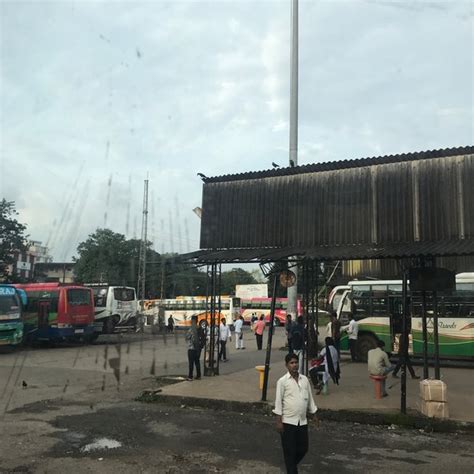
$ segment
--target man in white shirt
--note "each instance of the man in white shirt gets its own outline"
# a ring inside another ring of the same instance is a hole
[[[281,435],[282,444],[286,468],[288,474],[297,473],[297,465],[303,458],[308,450],[308,428],[307,413],[314,415],[317,410],[312,394],[311,387],[308,378],[298,372],[298,358],[296,354],[286,354],[285,361],[288,372],[278,380],[276,391],[275,407],[273,411],[277,416],[276,429]],[[318,422],[316,415],[315,418],[316,422]]]
[[[219,355],[219,359],[225,361],[223,362],[227,362],[226,346],[227,340],[231,340],[231,335],[229,327],[226,324],[226,319],[222,317],[221,322],[221,323],[219,327],[219,342],[220,346]]]
[[[349,347],[351,355],[352,362],[357,361],[356,349],[359,329],[358,323],[354,320],[354,315],[352,315],[349,325],[343,327],[342,329],[347,331],[349,339]]]
[[[384,341],[378,340],[377,345],[379,346],[376,348],[368,351],[368,371],[370,375],[381,376],[386,376],[390,372],[394,370],[395,366],[391,365],[387,353],[383,349],[385,345]],[[382,392],[384,397],[388,395],[386,391],[385,384],[385,378],[382,382]]]
[[[236,349],[245,349],[243,339],[243,322],[244,324],[243,316],[239,316],[239,317],[234,323]]]

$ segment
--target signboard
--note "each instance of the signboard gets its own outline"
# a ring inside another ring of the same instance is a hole
[[[263,298],[268,298],[268,284],[248,284],[246,285],[236,285],[236,296],[242,299]]]
[[[409,283],[411,291],[449,291],[454,290],[456,285],[455,278],[455,273],[443,268],[412,268],[409,272]]]

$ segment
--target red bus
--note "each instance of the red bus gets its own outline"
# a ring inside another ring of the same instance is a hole
[[[262,314],[265,316],[265,322],[269,324],[270,318],[271,298],[259,297],[241,300],[241,313],[246,324],[250,323],[254,313],[259,319]],[[275,305],[275,325],[284,325],[286,321],[287,309],[287,298],[276,298]],[[297,300],[297,316],[302,316],[302,305],[300,300]],[[294,321],[296,315],[292,315]]]
[[[27,304],[24,310],[23,317],[25,341],[42,340],[58,341],[67,339],[74,340],[82,339],[86,340],[93,337],[94,331],[94,306],[93,293],[91,289],[80,286],[57,283],[34,283],[30,284],[19,284],[15,286],[24,290],[27,295]]]

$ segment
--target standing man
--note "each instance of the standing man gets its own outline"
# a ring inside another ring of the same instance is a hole
[[[386,376],[390,372],[394,370],[395,366],[391,365],[387,354],[384,350],[385,342],[379,339],[377,342],[378,347],[374,349],[368,351],[368,369],[369,375],[382,376]],[[382,381],[382,392],[384,397],[388,396],[386,389],[385,378]]]
[[[349,339],[349,346],[351,357],[352,362],[357,362],[356,350],[358,335],[358,331],[359,329],[358,324],[355,320],[354,315],[352,312],[350,324],[342,328],[347,331]]]
[[[288,372],[278,380],[276,391],[275,408],[273,411],[277,416],[276,429],[280,433],[287,474],[298,474],[297,466],[306,454],[308,450],[308,428],[307,413],[314,415],[317,410],[312,394],[311,388],[307,377],[298,373],[298,357],[294,354],[286,354],[285,361]],[[316,422],[319,423],[317,417],[315,417]]]
[[[303,369],[304,355],[305,333],[304,320],[303,316],[299,316],[296,322],[292,325],[291,332],[291,344],[294,355],[295,353],[298,357],[299,363],[298,370],[301,375],[304,371]]]
[[[265,326],[264,315],[261,315],[259,320],[255,323],[254,328],[254,330],[256,338],[257,348],[258,350],[262,350],[263,338],[263,333],[265,329]]]
[[[237,350],[241,349],[245,349],[243,339],[243,325],[244,321],[242,315],[240,315],[238,319],[234,322],[235,336],[236,344],[236,348]]]
[[[167,328],[169,333],[173,333],[174,329],[174,319],[172,315],[171,313],[168,319],[168,324]]]
[[[340,347],[341,329],[341,325],[340,321],[337,317],[336,311],[332,311],[330,316],[331,322],[331,336],[334,342],[334,346],[336,349],[339,355],[340,355]]]
[[[291,314],[287,314],[286,319],[285,326],[285,330],[287,338],[288,349],[288,353],[292,353],[293,349],[291,343],[291,333],[292,325],[293,323]]]
[[[227,340],[231,340],[231,335],[229,327],[226,324],[226,319],[222,317],[221,322],[221,323],[219,327],[219,340],[220,346],[219,355],[219,359],[225,361],[223,362],[227,362],[226,346]]]
[[[202,347],[201,348],[201,343],[197,325],[197,316],[193,315],[191,319],[191,326],[186,334],[185,338],[187,342],[188,348],[188,357],[189,369],[187,381],[192,381],[193,377],[194,365],[196,368],[196,380],[200,379],[201,377],[200,356]]]

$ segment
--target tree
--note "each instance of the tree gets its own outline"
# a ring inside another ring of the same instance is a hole
[[[127,240],[124,235],[116,233],[109,229],[98,229],[85,241],[80,243],[77,249],[79,255],[75,260],[75,272],[76,280],[80,282],[98,283],[103,282],[105,283],[137,287],[138,267],[141,241],[136,239]],[[180,295],[192,295],[205,293],[205,274],[190,266],[182,264],[176,254],[161,255],[151,248],[151,242],[148,241],[145,298],[173,298]]]
[[[75,273],[76,279],[80,282],[107,282],[111,284],[130,285],[135,286],[137,277],[138,251],[136,241],[127,241],[124,235],[116,233],[109,229],[97,229],[96,232],[90,235],[87,240],[79,244],[77,250],[79,257],[74,259],[75,263]]]
[[[7,267],[15,261],[15,252],[20,252],[25,251],[27,247],[26,244],[27,234],[25,236],[26,226],[18,222],[15,218],[18,214],[15,208],[15,203],[12,201],[7,201],[3,198],[0,202],[0,277],[5,277],[7,272]]]
[[[222,272],[221,283],[221,294],[231,295],[235,294],[236,285],[250,284],[254,284],[259,283],[252,274],[246,271],[241,268],[234,268],[229,271]]]

